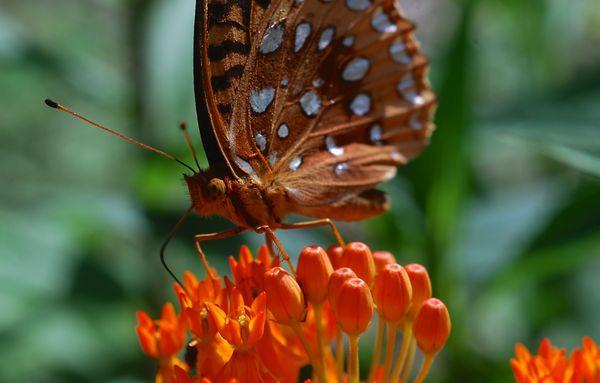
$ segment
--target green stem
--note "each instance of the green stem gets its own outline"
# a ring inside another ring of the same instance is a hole
[[[414,361],[415,354],[416,344],[414,340],[412,340],[409,348],[409,352],[406,361],[405,365],[403,367],[400,377],[399,383],[404,383],[408,380]]]
[[[422,383],[425,379],[430,369],[432,364],[435,357],[435,354],[426,354],[424,360],[418,375],[415,380],[414,383]]]
[[[385,328],[383,319],[380,317],[378,317],[377,324],[376,336],[374,348],[374,352],[371,363],[368,377],[367,382],[372,383],[378,366],[381,355],[383,345],[384,331]]]
[[[403,337],[400,352],[394,368],[392,372],[391,379],[392,382],[397,383],[399,376],[401,370],[404,365],[412,339],[412,326],[409,324],[405,324],[403,327]]]
[[[397,325],[387,322],[387,335],[386,350],[386,354],[384,362],[384,370],[383,381],[387,381],[391,368],[394,352],[395,340],[396,342]]]
[[[350,364],[349,369],[350,383],[359,383],[359,365],[358,342],[358,336],[349,336],[349,357]]]
[[[343,333],[338,328],[338,333],[336,339],[336,361],[338,380],[339,383],[342,383],[343,379],[344,355],[344,350]]]
[[[317,339],[318,355],[320,367],[324,372],[326,368],[325,361],[325,347],[323,330],[322,309],[322,304],[317,304],[313,306],[315,318],[317,335]]]
[[[299,322],[295,321],[297,322],[292,322],[292,327],[298,337],[304,348],[316,373],[318,379],[320,383],[324,383],[327,382],[324,372],[322,368],[319,364],[317,360],[310,347],[310,345],[301,328]]]

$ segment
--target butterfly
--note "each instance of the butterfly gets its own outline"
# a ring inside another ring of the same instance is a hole
[[[427,144],[434,129],[433,116],[436,105],[436,97],[427,79],[428,60],[422,53],[413,33],[415,25],[405,17],[396,0],[201,0],[196,3],[194,41],[194,80],[197,112],[201,136],[209,164],[208,169],[192,170],[193,174],[184,176],[191,200],[191,207],[177,225],[176,229],[192,211],[202,216],[221,215],[236,225],[234,229],[221,233],[201,234],[195,237],[196,247],[204,260],[200,242],[229,237],[248,230],[266,234],[268,244],[274,243],[286,260],[290,260],[273,230],[330,225],[339,243],[343,241],[332,220],[362,220],[385,212],[390,207],[386,195],[374,187],[395,177],[397,167],[406,163],[420,153]],[[311,217],[312,221],[290,224],[283,221],[289,212]],[[50,106],[58,107],[103,129],[113,132],[51,101]],[[124,138],[178,161],[173,156],[120,135]],[[160,252],[162,260],[167,241]]]

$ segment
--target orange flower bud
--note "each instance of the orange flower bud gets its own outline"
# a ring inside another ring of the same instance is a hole
[[[368,246],[359,242],[354,242],[346,245],[344,249],[340,265],[342,267],[349,267],[356,273],[358,277],[364,280],[368,286],[372,286],[374,281],[375,273],[375,265],[372,254]]]
[[[349,268],[346,267],[335,270],[331,275],[328,284],[328,296],[330,304],[333,310],[335,310],[337,300],[337,296],[340,288],[346,280],[357,277],[353,270]]]
[[[338,290],[336,308],[337,322],[341,329],[350,336],[357,336],[365,331],[368,327],[371,321],[373,313],[373,300],[368,286],[364,281],[359,278],[350,278],[345,281]]]
[[[385,320],[392,323],[397,323],[404,317],[411,303],[412,294],[412,290],[409,277],[403,267],[396,263],[385,265],[376,277],[373,292],[373,297],[380,315]]]
[[[276,267],[269,270],[265,273],[264,285],[267,296],[267,306],[269,310],[278,321],[285,324],[288,324],[294,321],[300,321],[304,319],[306,311],[306,305],[303,293],[297,282],[287,271],[280,267]]]
[[[333,268],[325,250],[318,246],[309,246],[304,248],[300,254],[297,267],[296,277],[308,301],[313,304],[321,304],[327,299],[327,288],[330,275],[333,273]]]
[[[413,293],[412,296],[412,305],[411,309],[412,315],[416,315],[422,304],[432,296],[432,288],[430,279],[427,271],[425,267],[419,264],[411,263],[404,267],[407,273],[411,283]]]
[[[337,245],[332,245],[327,249],[327,253],[334,270],[341,267],[340,265],[343,254],[344,249],[342,246],[335,244]]]
[[[388,264],[392,264],[397,263],[395,258],[393,254],[387,251],[375,251],[374,253],[373,251],[373,256],[375,264],[376,273],[379,273],[384,266]]]
[[[413,332],[419,348],[426,354],[434,354],[440,351],[444,346],[449,336],[451,329],[450,317],[447,309],[444,303],[440,300],[436,298],[430,298],[424,302],[418,313],[413,326]]]

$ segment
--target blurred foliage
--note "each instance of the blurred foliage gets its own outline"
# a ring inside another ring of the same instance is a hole
[[[431,269],[436,293],[448,303],[454,320],[451,341],[434,368],[432,382],[511,382],[508,360],[517,341],[533,346],[545,335],[564,347],[573,347],[584,334],[600,339],[600,53],[600,3],[596,0],[463,0],[402,0],[408,15],[417,20],[423,46],[431,58],[433,83],[439,94],[438,130],[426,152],[383,188],[391,194],[394,208],[387,214],[367,222],[341,225],[347,239],[368,241],[374,248],[391,250],[402,262],[421,261]],[[134,334],[136,308],[157,314],[164,299],[172,299],[171,282],[157,260],[158,247],[188,204],[178,167],[45,108],[42,99],[52,96],[107,125],[188,159],[187,151],[176,127],[180,118],[195,124],[192,84],[193,0],[56,0],[52,2],[5,0],[0,4],[0,165],[3,174],[0,197],[0,381],[50,382],[149,382],[155,366],[143,357]],[[194,233],[229,227],[219,218],[189,220],[170,247],[169,258],[175,270],[199,269],[190,239]],[[235,253],[242,242],[257,248],[262,238],[253,234],[206,245],[212,261],[224,270],[226,256]],[[281,234],[293,254],[308,243],[327,245],[332,239],[323,229]]]

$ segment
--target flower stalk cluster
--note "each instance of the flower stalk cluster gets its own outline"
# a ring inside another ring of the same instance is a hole
[[[171,303],[165,304],[161,318],[153,321],[145,312],[138,312],[138,333],[143,352],[159,361],[156,382],[167,383],[273,382],[296,383],[300,377],[301,367],[312,366],[312,376],[308,381],[323,383],[359,382],[362,376],[368,382],[408,382],[412,372],[417,373],[414,382],[420,383],[425,379],[435,357],[443,347],[450,333],[450,318],[444,302],[432,297],[431,285],[426,269],[417,263],[401,266],[389,252],[372,252],[364,243],[351,243],[344,246],[332,246],[327,251],[317,246],[306,246],[300,253],[295,274],[282,268],[278,258],[272,258],[266,247],[261,247],[255,259],[247,247],[242,247],[237,259],[230,257],[229,262],[233,280],[218,275],[208,264],[205,280],[199,280],[190,272],[184,273],[183,286],[175,284],[180,310],[178,314]],[[359,339],[372,324],[374,317],[378,318],[373,358],[369,366],[359,366]],[[423,355],[423,362],[417,372],[412,366],[418,349]],[[186,347],[185,363],[180,357]]]

